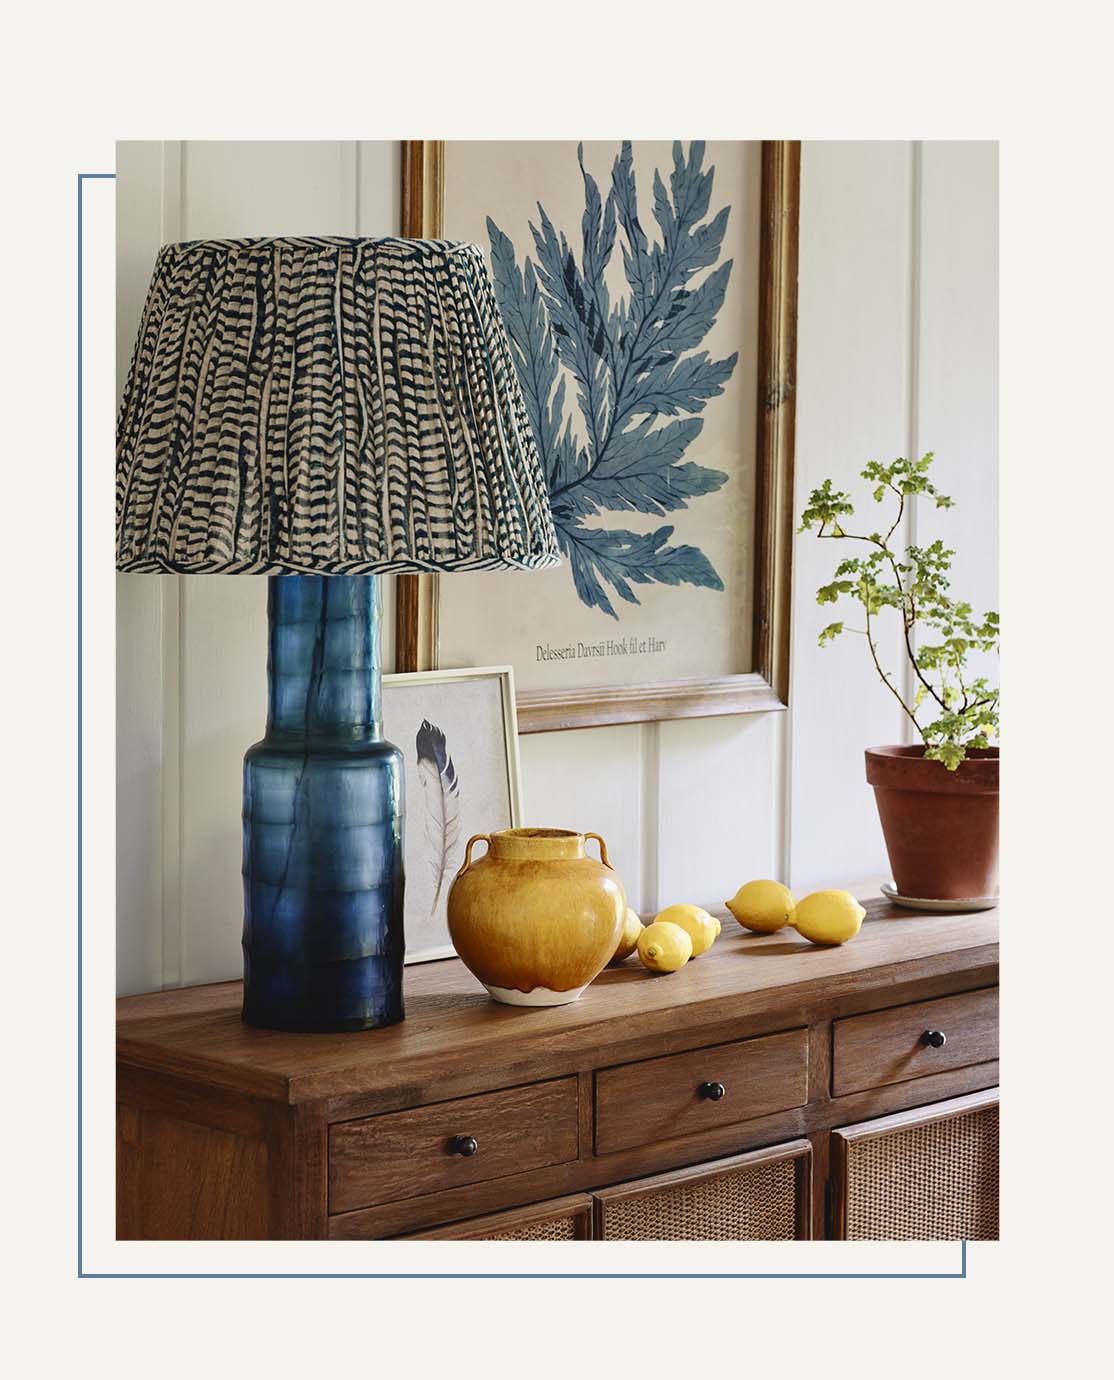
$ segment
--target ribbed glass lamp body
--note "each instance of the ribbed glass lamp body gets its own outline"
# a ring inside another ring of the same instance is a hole
[[[273,576],[269,583],[268,719],[265,737],[248,750],[243,764],[244,1020],[265,1027],[307,1031],[352,1030],[392,1024],[402,1019],[403,911],[403,781],[401,752],[381,738],[377,591],[375,577]]]

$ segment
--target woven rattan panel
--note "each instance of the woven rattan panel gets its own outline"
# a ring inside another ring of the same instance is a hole
[[[998,1110],[996,1106],[848,1143],[846,1237],[857,1240],[996,1240],[998,1236]]]
[[[518,1241],[541,1240],[555,1241],[576,1239],[575,1219],[569,1216],[529,1222],[513,1229],[493,1234],[483,1239],[499,1241]]]
[[[603,1234],[606,1239],[637,1240],[771,1240],[794,1239],[796,1232],[796,1160],[786,1159],[753,1166],[728,1174],[622,1198],[608,1199],[603,1208]]]

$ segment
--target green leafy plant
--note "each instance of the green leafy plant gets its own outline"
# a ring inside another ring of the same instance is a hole
[[[848,530],[847,521],[855,514],[849,495],[834,488],[831,479],[812,491],[799,530],[814,531],[819,538],[864,545],[868,550],[839,561],[832,580],[817,591],[817,603],[831,605],[848,598],[862,607],[865,627],[850,627],[844,620],[829,623],[818,636],[821,647],[847,632],[864,635],[877,673],[900,705],[926,746],[925,756],[956,770],[970,749],[985,748],[998,736],[999,691],[983,676],[971,677],[967,663],[971,651],[998,651],[999,615],[992,610],[977,618],[969,603],[957,601],[948,593],[953,552],[938,539],[927,546],[895,544],[894,540],[909,502],[919,495],[932,500],[937,508],[953,507],[953,500],[938,491],[928,476],[934,455],[930,452],[914,462],[900,457],[889,464],[871,461],[861,473],[873,486],[873,500],[897,507],[891,524],[885,532],[856,533]],[[891,609],[901,621],[904,651],[913,672],[914,692],[911,703],[881,663],[877,639],[878,619]]]

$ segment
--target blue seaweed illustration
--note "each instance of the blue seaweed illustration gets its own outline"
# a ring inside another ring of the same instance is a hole
[[[706,555],[694,545],[669,545],[674,528],[668,524],[644,534],[585,520],[624,511],[660,516],[688,507],[688,501],[719,490],[728,480],[725,473],[682,459],[704,428],[700,414],[708,400],[721,394],[737,363],[737,352],[717,361],[698,349],[723,304],[733,261],[716,266],[730,212],[726,205],[708,220],[715,168],[703,170],[704,142],[675,143],[668,192],[659,170],[653,177],[653,214],[661,240],[651,240],[640,223],[631,142],[624,141],[614,161],[606,199],[577,151],[585,192],[581,259],[538,202],[538,224],[530,223],[537,263],[525,255],[520,270],[512,241],[489,216],[487,222],[497,299],[508,328],[530,418],[546,474],[558,537],[582,603],[618,619],[608,590],[630,603],[640,603],[633,586],[653,582],[723,589],[722,581]],[[628,292],[613,304],[604,275],[618,240]],[[571,376],[582,425],[575,433],[565,386]]]

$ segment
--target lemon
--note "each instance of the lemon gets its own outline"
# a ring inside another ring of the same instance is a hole
[[[727,908],[742,926],[753,931],[767,933],[779,930],[787,923],[789,915],[796,905],[795,899],[787,887],[778,882],[770,880],[755,880],[741,886],[732,900],[725,902]]]
[[[656,916],[655,922],[676,924],[688,933],[692,942],[692,956],[696,957],[707,951],[719,935],[721,928],[720,921],[712,916],[703,908],[688,904],[674,904],[667,907]]]
[[[633,909],[629,907],[626,910],[621,934],[617,947],[610,961],[614,963],[621,962],[631,955],[637,947],[639,938],[644,928],[641,919]]]
[[[646,967],[655,972],[666,973],[678,971],[693,954],[693,944],[688,932],[680,926],[670,922],[656,921],[643,929],[637,941],[638,956]]]
[[[832,945],[841,944],[852,938],[859,932],[865,911],[861,904],[847,891],[831,889],[819,891],[806,896],[791,912],[788,922],[806,939],[816,944]]]

